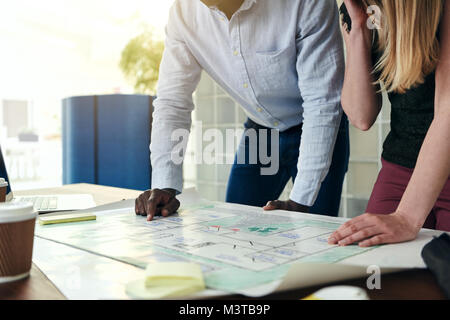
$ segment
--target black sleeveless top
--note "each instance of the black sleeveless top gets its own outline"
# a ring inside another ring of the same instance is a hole
[[[410,89],[403,94],[392,92],[388,94],[391,105],[391,130],[384,143],[382,157],[388,161],[411,169],[415,168],[419,153],[434,117],[435,87],[435,71],[426,77],[424,83]],[[377,52],[374,44],[372,54],[372,61],[374,66],[381,54]],[[341,8],[341,13],[347,21],[351,21],[344,4]]]
[[[403,94],[395,93],[389,93],[389,99],[392,105],[391,116],[391,130],[384,143],[382,157],[388,161],[411,169],[415,168],[416,164],[421,148],[434,117],[435,79],[435,74],[434,72],[427,76],[424,83],[416,87],[410,89]]]

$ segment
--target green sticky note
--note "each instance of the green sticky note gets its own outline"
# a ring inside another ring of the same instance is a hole
[[[78,222],[85,221],[96,220],[96,215],[95,215],[87,213],[83,214],[73,214],[46,216],[39,217],[38,220],[41,225],[57,224],[64,223]]]

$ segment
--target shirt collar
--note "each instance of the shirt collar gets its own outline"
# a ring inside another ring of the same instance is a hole
[[[244,11],[251,9],[251,7],[259,0],[245,0],[241,6],[237,11],[237,12]],[[218,8],[214,7],[210,7],[211,10],[215,10],[220,11]]]
[[[238,11],[243,11],[248,10],[253,6],[256,1],[257,3],[257,0],[245,0],[241,7]]]

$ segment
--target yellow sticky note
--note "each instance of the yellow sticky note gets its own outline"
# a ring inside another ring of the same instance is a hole
[[[313,294],[313,295],[308,296],[300,300],[310,301],[321,300],[322,300],[322,299],[318,297]]]
[[[184,281],[193,282],[203,285],[203,277],[201,269],[198,264],[190,263],[157,263],[153,264],[149,264],[146,269],[146,273],[145,286],[150,287],[163,286],[173,284],[178,284]]]
[[[63,215],[46,216],[42,216],[38,218],[38,220],[41,225],[58,224],[63,223],[78,222],[85,221],[96,220],[96,216],[92,214],[65,214],[67,215],[61,214]]]
[[[145,279],[134,281],[128,284],[126,290],[127,294],[133,298],[140,299],[155,299],[179,297],[185,297],[193,293],[204,290],[205,286],[201,269],[199,265],[192,263],[155,263],[147,266]]]

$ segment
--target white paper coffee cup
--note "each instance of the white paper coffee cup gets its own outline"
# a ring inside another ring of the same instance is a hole
[[[0,283],[10,282],[22,279],[28,276],[31,268],[34,237],[35,223],[37,215],[31,203],[11,202],[6,203],[0,203]]]

